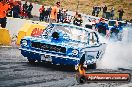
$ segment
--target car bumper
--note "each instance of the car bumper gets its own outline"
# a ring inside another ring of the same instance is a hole
[[[29,59],[34,59],[40,61],[46,61],[48,60],[43,60],[42,57],[43,55],[47,55],[51,57],[51,61],[50,62],[54,64],[58,64],[69,65],[77,65],[79,63],[80,59],[79,58],[66,56],[55,54],[48,53],[40,51],[37,51],[29,49],[23,48],[18,48],[21,50],[21,54],[25,57],[27,57]]]

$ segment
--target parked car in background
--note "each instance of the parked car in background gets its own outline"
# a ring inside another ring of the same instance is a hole
[[[76,69],[79,63],[82,63],[90,68],[96,68],[96,62],[101,59],[105,51],[106,45],[106,43],[101,42],[101,41],[97,32],[92,30],[81,27],[76,26],[67,24],[57,24],[53,23],[55,24],[49,24],[48,26],[41,35],[36,37],[30,36],[24,37],[21,41],[21,47],[20,45],[21,54],[28,59],[29,62],[36,62],[34,61],[43,62],[50,62],[51,64],[60,65],[68,65],[75,66]]]

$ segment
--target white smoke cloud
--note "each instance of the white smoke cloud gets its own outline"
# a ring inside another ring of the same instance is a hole
[[[129,29],[132,29],[132,28],[129,28],[128,34],[124,34],[127,35],[128,40],[124,39],[126,40],[123,41],[109,42],[107,47],[106,50],[106,51],[101,61],[97,63],[97,68],[101,69],[99,68],[104,69],[104,68],[107,69],[117,69],[119,68],[132,69],[132,30]]]

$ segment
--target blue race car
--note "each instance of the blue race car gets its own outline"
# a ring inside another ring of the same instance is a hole
[[[55,24],[49,24],[42,34],[43,35],[37,36],[39,37],[28,36],[24,37],[21,41],[21,47],[20,45],[21,54],[28,59],[29,62],[33,62],[37,61],[41,62],[45,61],[46,62],[50,62],[51,64],[62,65],[70,65],[75,66],[76,70],[77,68],[78,64],[83,62],[84,65],[92,68],[96,68],[96,64],[97,60],[101,59],[105,51],[106,45],[106,43],[102,43],[99,38],[99,36],[97,32],[92,30],[81,27],[76,26],[67,24],[59,24],[53,23]]]

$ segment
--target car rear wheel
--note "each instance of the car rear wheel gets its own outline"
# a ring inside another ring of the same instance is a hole
[[[87,65],[87,69],[96,69],[97,65],[96,67],[96,63],[92,63],[94,64]],[[86,60],[85,59],[85,55],[84,53],[81,59],[80,58],[80,63],[78,64],[83,64],[85,67],[84,63]]]
[[[87,65],[87,69],[96,69],[96,63],[92,63],[94,64]]]

